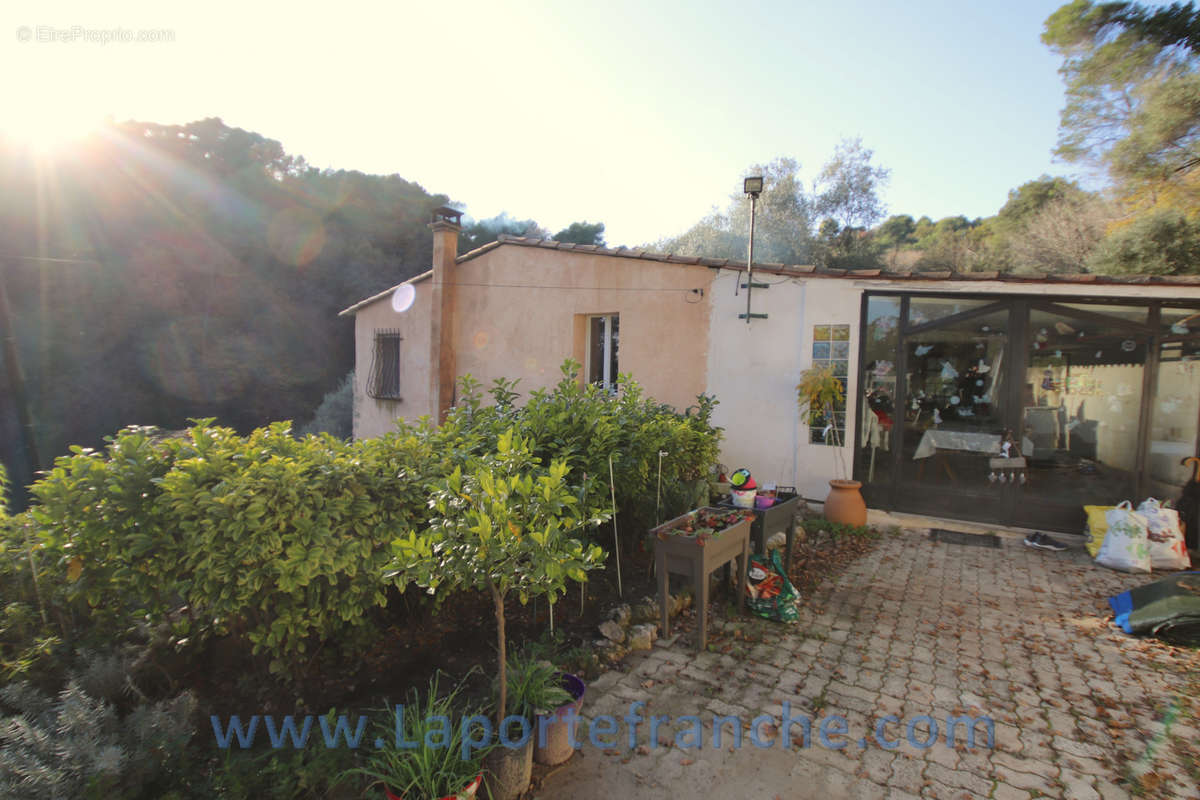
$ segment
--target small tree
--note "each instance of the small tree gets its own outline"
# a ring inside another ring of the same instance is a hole
[[[587,571],[603,565],[603,550],[571,536],[573,532],[602,523],[609,514],[581,508],[578,498],[565,482],[568,464],[558,459],[542,470],[530,450],[530,443],[509,430],[499,436],[496,452],[471,461],[466,472],[459,468],[434,486],[431,502],[436,515],[427,533],[410,532],[394,542],[395,559],[387,575],[402,587],[413,581],[433,594],[440,588],[470,588],[487,591],[493,602],[497,625],[499,684],[497,724],[505,719],[507,696],[507,655],[505,625],[505,600],[515,592],[522,603],[543,595],[551,602],[566,590],[566,581],[584,582]]]

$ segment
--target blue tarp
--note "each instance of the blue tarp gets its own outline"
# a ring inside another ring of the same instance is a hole
[[[1175,574],[1112,597],[1108,601],[1114,612],[1116,623],[1128,634],[1149,634],[1177,644],[1194,645],[1200,644],[1200,572],[1185,572]]]

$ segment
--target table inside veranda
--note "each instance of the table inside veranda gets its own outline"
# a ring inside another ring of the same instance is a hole
[[[997,434],[967,431],[959,431],[930,428],[924,431],[913,455],[913,460],[918,461],[917,474],[918,481],[924,478],[924,460],[934,456],[941,464],[951,482],[956,482],[956,476],[948,461],[943,456],[948,452],[971,453],[993,457],[1001,455],[1002,436]],[[1022,437],[1022,452],[1033,452],[1033,443],[1026,437]]]

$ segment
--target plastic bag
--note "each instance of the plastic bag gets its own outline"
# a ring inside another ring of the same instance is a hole
[[[1116,506],[1085,505],[1083,508],[1087,517],[1086,544],[1087,551],[1092,558],[1096,557],[1100,550],[1108,528],[1106,517],[1107,512]]]
[[[760,555],[750,555],[746,586],[747,604],[753,613],[770,620],[792,623],[798,621],[799,615],[798,606],[799,594],[789,580],[783,567],[778,550],[772,550],[768,559]]]
[[[1155,498],[1148,498],[1138,506],[1137,512],[1146,518],[1148,526],[1148,545],[1152,569],[1177,570],[1190,569],[1191,563],[1186,548],[1178,511],[1163,505]]]
[[[1151,565],[1149,553],[1148,524],[1144,516],[1133,510],[1130,501],[1124,501],[1106,513],[1108,529],[1095,562],[1104,566],[1121,571],[1147,573],[1151,572]]]

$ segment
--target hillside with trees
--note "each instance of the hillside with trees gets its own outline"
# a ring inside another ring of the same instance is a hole
[[[1043,174],[1014,188],[997,214],[987,218],[885,216],[880,194],[889,176],[859,139],[843,141],[806,190],[797,160],[786,158],[748,167],[746,174],[764,174],[767,189],[760,200],[755,244],[756,260],[834,266],[1028,273],[1179,274],[1200,273],[1200,13],[1191,2],[1151,8],[1134,3],[1103,3],[1075,0],[1056,10],[1045,22],[1042,41],[1061,58],[1065,98],[1055,156],[1101,181],[1105,188],[1090,192],[1075,180]],[[749,205],[741,194],[734,194],[724,210],[716,210],[680,236],[660,240],[655,246],[672,252],[739,259],[746,258]]]
[[[353,323],[336,315],[342,308],[430,268],[432,241],[427,225],[432,210],[450,199],[397,176],[316,169],[272,139],[209,119],[179,126],[134,122],[108,124],[72,149],[52,156],[0,138],[0,258],[0,279],[6,288],[42,466],[72,445],[100,446],[103,437],[135,422],[179,430],[192,418],[214,417],[242,432],[280,418],[309,423],[326,393],[343,410],[349,384],[344,379],[353,366]],[[10,384],[0,371],[0,456],[17,487],[31,482]],[[514,228],[542,230],[532,221],[517,223],[505,217],[471,223],[463,242],[477,247]],[[603,240],[603,224],[575,223],[560,234],[588,244]]]

